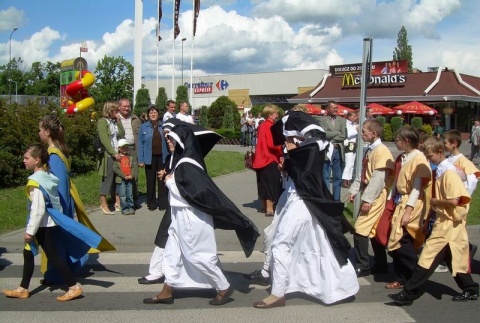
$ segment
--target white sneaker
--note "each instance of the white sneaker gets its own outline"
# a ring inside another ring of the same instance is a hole
[[[436,269],[435,268],[435,272],[439,273],[448,272],[449,270],[447,266],[445,265],[438,265]]]

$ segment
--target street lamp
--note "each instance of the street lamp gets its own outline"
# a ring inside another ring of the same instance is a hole
[[[15,83],[15,102],[18,103],[18,97],[17,86],[17,82],[12,80],[13,79],[8,79],[9,82]],[[11,99],[10,102],[11,104]]]
[[[183,72],[184,68],[183,59],[183,42],[186,41],[186,38],[183,38],[181,39],[182,43],[182,85],[184,85],[183,80]]]
[[[15,31],[18,30],[18,27],[14,27],[14,28],[10,35],[9,40],[9,48],[10,56],[8,72],[8,76],[10,79],[11,63],[12,57],[11,50],[12,36]],[[11,104],[11,87],[9,82],[9,93],[10,97],[9,101]]]

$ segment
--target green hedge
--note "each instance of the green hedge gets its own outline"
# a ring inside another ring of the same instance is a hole
[[[72,116],[68,116],[59,108],[53,104],[47,105],[40,105],[36,102],[30,101],[25,105],[11,104],[6,104],[6,100],[0,100],[0,179],[0,188],[12,187],[25,184],[28,176],[30,172],[25,170],[23,163],[23,154],[26,148],[31,144],[40,141],[38,134],[39,121],[46,115],[51,114],[57,114],[66,128],[66,141],[70,151],[72,166],[71,173],[80,174],[86,173],[95,169],[96,161],[92,144],[96,127],[96,121],[90,119],[90,112],[79,113]]]
[[[218,129],[214,131],[227,139],[240,139],[241,137],[241,133],[239,130],[223,129]]]

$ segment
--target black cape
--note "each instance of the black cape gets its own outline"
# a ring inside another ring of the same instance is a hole
[[[234,230],[247,257],[249,257],[253,251],[257,239],[260,235],[254,223],[240,211],[232,201],[222,192],[208,175],[206,171],[202,153],[197,140],[190,127],[182,125],[174,127],[168,135],[171,136],[177,140],[176,151],[181,153],[179,161],[175,169],[175,181],[181,196],[193,207],[203,212],[212,216],[215,229]],[[203,169],[188,161],[182,162],[182,158],[191,158],[201,165]],[[178,141],[181,141],[184,147],[180,149]]]

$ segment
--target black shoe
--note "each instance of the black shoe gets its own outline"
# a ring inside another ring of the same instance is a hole
[[[458,295],[452,298],[452,301],[457,302],[465,302],[471,300],[477,300],[478,298],[478,291],[477,293],[470,291],[465,291],[460,295]]]
[[[220,297],[221,298],[214,297],[216,298],[211,299],[209,302],[210,305],[218,306],[226,304],[230,297],[233,293],[234,292],[234,288],[230,285],[228,289],[226,290],[224,296],[216,295]]]
[[[413,301],[412,299],[407,297],[406,293],[403,291],[399,292],[401,293],[393,294],[388,294],[388,297],[394,301],[397,304],[401,306],[406,305],[404,306],[408,306],[412,305]]]
[[[355,269],[357,277],[363,277],[368,276],[372,273],[371,272],[370,268],[363,269],[359,268],[357,268]]]
[[[165,277],[164,276],[157,279],[151,280],[149,280],[144,277],[139,278],[138,281],[139,284],[159,284],[164,283],[165,279]]]
[[[161,299],[155,297],[153,298],[145,298],[143,301],[144,304],[173,304],[174,302],[174,298],[172,297]]]
[[[249,274],[243,274],[243,276],[253,284],[264,286],[270,286],[271,282],[269,277],[263,277],[263,276],[260,270],[257,270]]]

